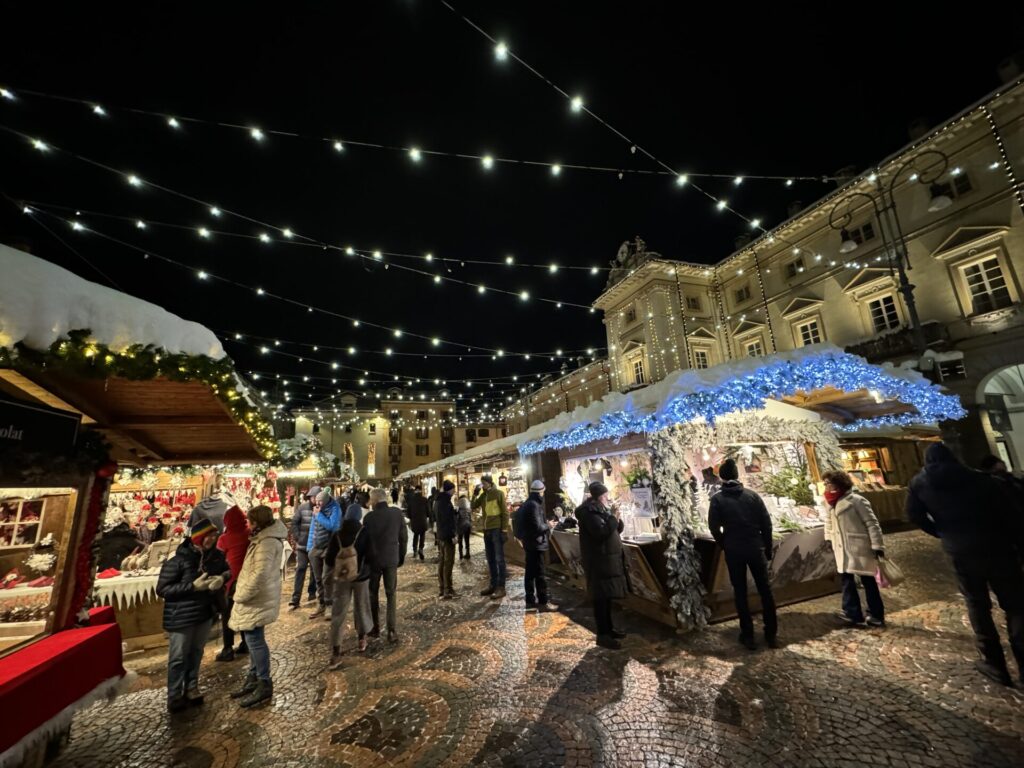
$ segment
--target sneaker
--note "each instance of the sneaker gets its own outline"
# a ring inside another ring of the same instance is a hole
[[[538,603],[537,610],[541,613],[554,612],[558,612],[558,606],[547,602]],[[613,637],[616,636],[613,631]],[[625,633],[621,633],[623,637]]]
[[[333,648],[330,660],[328,664],[328,668],[330,671],[334,671],[338,669],[342,666],[342,653],[340,648],[336,646]]]
[[[884,628],[886,625],[884,619],[880,619],[870,615],[867,616],[866,622],[867,626],[874,628]]]
[[[757,644],[754,638],[740,635],[739,640],[740,644],[746,648],[751,651],[757,650]]]
[[[394,644],[399,642],[399,636],[396,630],[388,630],[387,639],[389,643]]]
[[[298,609],[300,605],[296,602],[290,602],[289,601],[288,606],[289,611],[294,611]]]
[[[317,598],[315,594],[307,596],[307,603],[311,603],[315,601],[316,601]]]
[[[220,662],[229,662],[235,660],[235,655],[234,650],[230,647],[225,648],[215,656],[215,661]]]
[[[441,590],[439,590],[438,596],[439,600],[444,598],[446,593],[442,588]]]
[[[538,609],[538,603],[535,601],[526,601],[525,606],[525,611],[533,611]]]
[[[503,599],[506,595],[506,591],[504,587],[499,587],[493,591],[494,592],[490,595],[490,599],[494,600]]]
[[[310,616],[309,619],[316,619],[324,615],[326,608],[324,605],[320,605]]]
[[[982,674],[997,683],[1008,687],[1012,687],[1012,681],[1008,671],[1005,666],[1001,667],[984,660],[975,661],[975,668]]]
[[[600,635],[597,637],[596,644],[601,647],[612,650],[620,650],[622,647],[621,642],[617,639],[609,635]]]
[[[455,596],[456,595],[452,592],[445,592],[441,595],[441,599],[446,600],[452,600]]]
[[[489,596],[493,594],[496,590],[496,588],[492,586],[480,591],[480,596]]]
[[[844,611],[840,611],[835,614],[837,618],[849,626],[855,626],[862,625],[865,621],[861,618],[856,618],[851,616]]]

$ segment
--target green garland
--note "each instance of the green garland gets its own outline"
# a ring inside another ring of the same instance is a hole
[[[217,360],[204,355],[172,354],[152,345],[136,344],[119,351],[90,340],[91,331],[87,329],[69,331],[66,339],[56,341],[44,350],[32,349],[20,342],[11,347],[0,347],[0,367],[26,371],[49,371],[89,378],[106,378],[115,377],[138,381],[145,381],[161,378],[177,381],[202,381],[224,403],[235,420],[248,431],[263,456],[268,459],[276,458],[278,448],[270,422],[264,419],[258,408],[248,403],[243,393],[236,385],[236,372],[233,362],[227,357]]]

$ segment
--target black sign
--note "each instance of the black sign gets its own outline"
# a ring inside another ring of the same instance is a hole
[[[26,450],[44,450],[55,453],[65,451],[75,446],[82,415],[49,408],[45,406],[10,400],[0,397],[0,448],[22,448]]]
[[[994,431],[1003,432],[1007,432],[1012,431],[1012,425],[1006,402],[1005,395],[1001,394],[985,394],[986,407],[991,427]]]

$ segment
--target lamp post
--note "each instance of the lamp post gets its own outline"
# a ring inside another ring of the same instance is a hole
[[[896,186],[907,171],[912,171],[909,180],[931,185],[928,212],[937,212],[952,205],[952,200],[936,182],[942,176],[949,164],[948,156],[938,150],[928,149],[919,153],[901,165],[884,185],[880,176],[874,175],[875,193],[856,191],[839,200],[829,213],[830,227],[841,232],[840,253],[849,254],[860,246],[850,235],[847,229],[853,218],[851,209],[858,198],[863,198],[870,202],[878,222],[890,272],[895,271],[898,276],[899,286],[909,317],[916,352],[921,356],[926,350],[926,343],[914,296],[914,287],[907,274],[911,268],[905,239],[899,218],[894,192]]]

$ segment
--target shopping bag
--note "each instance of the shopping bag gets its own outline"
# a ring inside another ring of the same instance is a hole
[[[905,576],[899,566],[889,558],[880,558],[878,561],[878,567],[875,578],[881,588],[888,588],[897,586],[905,580]]]

